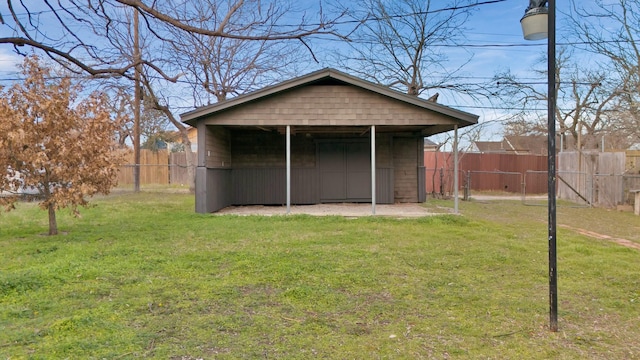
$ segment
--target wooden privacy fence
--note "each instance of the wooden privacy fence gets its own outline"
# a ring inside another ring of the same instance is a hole
[[[640,176],[628,172],[631,163],[624,152],[563,152],[559,154],[558,169],[558,197],[576,202],[587,202],[588,204],[611,208],[621,204],[630,203],[629,190],[637,189],[640,182]]]
[[[166,150],[161,150],[155,151],[142,149],[140,159],[140,184],[143,185],[157,184],[161,185],[172,184],[189,184],[187,167],[186,162],[186,153],[170,153]],[[119,168],[118,181],[119,185],[124,185],[133,184],[134,165],[134,157],[133,150],[126,155],[126,163]],[[196,153],[191,153],[192,157],[195,163],[196,157]]]
[[[185,152],[179,152],[177,153],[171,153],[169,159],[169,180],[171,184],[177,184],[186,185],[190,184],[187,165],[187,155],[190,155]],[[190,153],[193,165],[197,160],[197,153],[194,152]]]
[[[495,191],[517,193],[539,194],[547,192],[547,181],[546,177],[528,175],[529,172],[547,171],[547,156],[534,155],[468,153],[459,153],[459,183],[461,188],[466,187],[473,191]],[[451,194],[453,190],[453,171],[454,167],[453,160],[453,153],[447,152],[425,152],[425,183],[427,193]]]
[[[558,154],[557,169],[556,194],[559,199],[568,200],[579,203],[604,207],[613,207],[623,204],[633,204],[633,198],[630,194],[630,190],[640,189],[640,151],[614,152],[586,152],[562,152]],[[495,191],[528,194],[546,194],[548,189],[547,156],[528,155],[469,153],[460,153],[459,158],[459,177],[460,191],[467,189],[471,191]],[[425,183],[427,193],[446,194],[453,194],[453,153],[425,152]]]

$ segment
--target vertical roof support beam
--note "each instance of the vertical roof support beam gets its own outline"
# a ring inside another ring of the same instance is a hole
[[[457,214],[459,213],[459,176],[458,171],[459,173],[458,165],[459,167],[458,160],[458,125],[454,125],[454,183],[454,213]]]
[[[291,201],[291,138],[290,140],[291,133],[291,129],[289,124],[286,127],[286,204],[287,208],[286,213],[290,215]]]
[[[375,144],[376,132],[375,125],[372,125],[371,128],[371,187],[372,209],[372,215],[376,215],[376,142]]]

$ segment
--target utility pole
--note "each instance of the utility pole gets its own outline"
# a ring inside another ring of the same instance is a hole
[[[133,131],[134,161],[134,192],[140,192],[140,128],[141,102],[140,73],[140,66],[139,62],[141,57],[140,53],[139,34],[139,19],[138,10],[134,8],[134,16],[133,21],[134,29],[133,47],[134,73],[135,84],[134,87],[134,127]]]

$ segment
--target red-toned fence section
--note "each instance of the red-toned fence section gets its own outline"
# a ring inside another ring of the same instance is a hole
[[[531,194],[547,193],[547,178],[538,176],[528,176],[527,172],[547,171],[547,157],[534,155],[469,153],[459,153],[459,182],[461,189],[468,180],[470,184],[469,189],[477,191],[496,191],[521,193],[526,184],[526,193]],[[445,152],[425,152],[425,179],[427,193],[451,193],[453,189],[453,153]]]

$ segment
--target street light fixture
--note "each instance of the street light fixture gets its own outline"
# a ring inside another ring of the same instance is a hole
[[[550,328],[553,333],[558,331],[557,277],[556,234],[556,142],[555,119],[556,97],[556,65],[555,56],[556,52],[555,21],[555,0],[530,0],[529,7],[525,10],[525,14],[521,21],[524,36],[525,40],[540,40],[548,37],[548,155],[548,224],[549,280]]]

